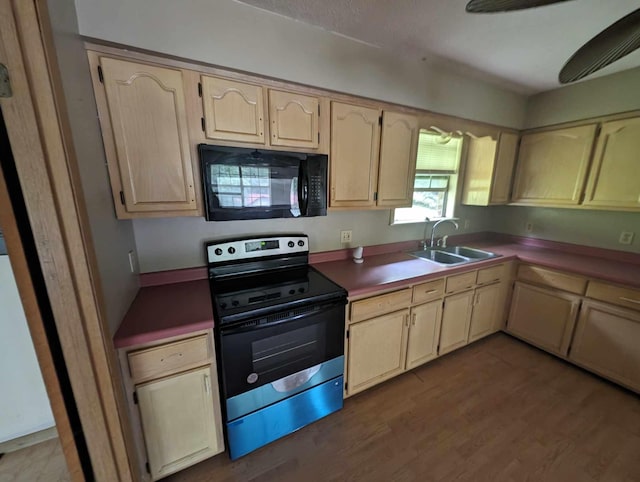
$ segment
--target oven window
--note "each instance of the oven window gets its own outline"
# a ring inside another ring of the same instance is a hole
[[[310,367],[313,363],[314,355],[318,350],[318,343],[322,338],[319,325],[315,324],[288,332],[262,339],[252,342],[252,359],[254,372],[261,376],[268,375],[272,372],[282,370],[291,365],[299,366],[308,364]]]

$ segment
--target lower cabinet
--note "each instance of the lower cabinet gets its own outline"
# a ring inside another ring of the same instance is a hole
[[[504,298],[503,294],[504,288],[501,282],[490,285],[481,287],[476,289],[473,301],[473,309],[470,323],[469,336],[468,341],[472,342],[499,330],[500,319],[500,313],[504,311],[502,307],[504,303]]]
[[[221,452],[215,429],[214,399],[212,391],[212,376],[209,366],[143,384],[136,387],[144,439],[147,450],[148,460],[151,477],[155,480]]]
[[[439,354],[441,355],[454,350],[467,344],[472,311],[473,307],[474,291],[470,290],[465,292],[450,296],[445,299],[441,325]]]
[[[442,309],[442,301],[438,299],[432,302],[416,306],[411,308],[411,320],[409,328],[406,361],[406,369],[408,370],[416,367],[438,356],[438,345],[441,327]]]
[[[566,356],[581,300],[580,296],[557,290],[535,286],[516,281],[513,293],[512,302],[507,325],[507,331],[548,351],[561,356]]]
[[[405,367],[406,347],[409,318],[409,309],[399,311],[360,322],[350,324],[348,328],[348,393],[351,395],[397,375],[404,371]]]
[[[212,329],[183,336],[119,349],[118,354],[126,392],[140,469],[139,480],[157,480],[224,451],[220,405]]]
[[[640,312],[618,307],[603,303],[588,300],[583,303],[569,355],[569,359],[584,367],[635,390],[640,392]]]

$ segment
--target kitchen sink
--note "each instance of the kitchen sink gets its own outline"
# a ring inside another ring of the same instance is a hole
[[[410,253],[412,256],[439,264],[448,266],[469,263],[486,259],[494,258],[501,255],[490,252],[462,246],[454,246],[443,248],[430,248]]]
[[[498,256],[497,254],[490,252],[468,247],[462,246],[451,246],[444,248],[438,248],[442,251],[453,254],[461,256],[475,260],[488,259],[493,258]]]

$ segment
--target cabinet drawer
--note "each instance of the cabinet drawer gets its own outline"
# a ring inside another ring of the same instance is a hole
[[[481,285],[497,281],[500,281],[503,275],[505,265],[502,264],[495,266],[478,270],[477,279],[477,284]]]
[[[581,295],[585,293],[587,281],[586,279],[556,271],[536,266],[526,265],[520,265],[517,274],[517,279],[547,286],[577,294]]]
[[[586,296],[598,300],[603,301],[633,309],[640,310],[640,289],[611,285],[604,282],[594,281],[590,281],[587,288]]]
[[[419,303],[436,299],[441,297],[444,293],[444,278],[420,284],[413,287],[413,303]]]
[[[411,298],[412,292],[410,287],[402,290],[353,302],[351,306],[351,322],[358,321],[405,308],[411,303]]]
[[[133,352],[128,354],[129,365],[131,376],[134,381],[157,378],[161,376],[194,366],[200,363],[208,363],[211,357],[210,346],[207,335],[203,335]]]
[[[473,288],[475,284],[476,280],[477,271],[473,271],[448,277],[446,281],[446,293],[451,293],[468,289]]]

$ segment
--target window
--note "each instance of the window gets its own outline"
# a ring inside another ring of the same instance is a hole
[[[392,210],[392,224],[423,222],[427,216],[430,220],[453,216],[458,169],[462,146],[462,139],[425,130],[420,131],[416,163],[416,175],[414,184],[413,203],[411,208],[399,208]]]

